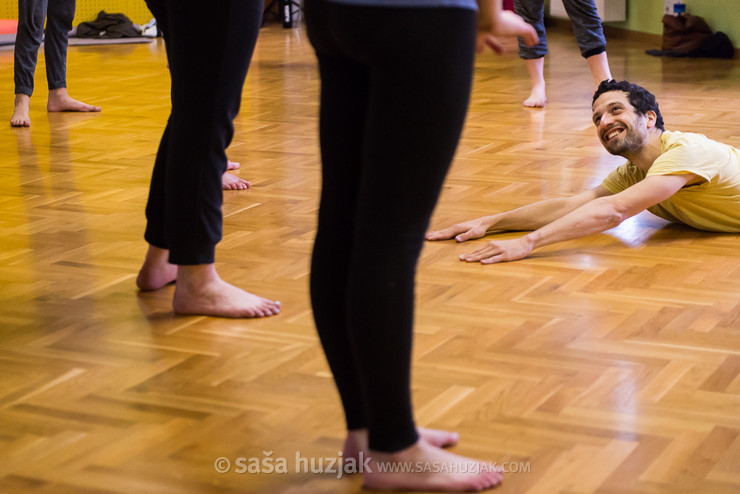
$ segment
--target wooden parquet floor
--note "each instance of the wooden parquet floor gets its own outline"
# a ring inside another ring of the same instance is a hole
[[[340,405],[313,326],[308,295],[308,268],[318,200],[319,165],[316,132],[318,76],[305,33],[269,25],[263,31],[245,88],[230,158],[243,164],[239,175],[252,181],[252,190],[225,192],[225,236],[217,251],[218,269],[228,281],[284,303],[282,315],[261,321],[172,316],[172,286],[155,293],[138,293],[133,282],[145,251],[143,213],[154,155],[168,114],[168,79],[163,44],[71,47],[69,57],[70,94],[103,107],[102,115],[46,114],[43,56],[38,71],[29,129],[3,129],[0,141],[0,493],[102,494],[107,493],[346,493],[362,491],[360,477],[297,472],[300,459],[336,458],[344,435]],[[486,241],[428,243],[419,268],[413,391],[419,424],[460,431],[461,442],[453,451],[509,465],[501,493],[740,493],[740,260],[737,235],[702,233],[643,214],[606,233],[545,248],[521,262],[489,266],[462,264],[456,256]],[[433,221],[434,227],[593,186],[620,160],[602,150],[590,122],[591,80],[570,32],[558,28],[549,33],[551,52],[546,67],[550,102],[545,110],[526,110],[519,105],[528,93],[526,70],[515,54],[479,58],[472,104],[464,136]],[[740,147],[740,61],[650,58],[643,42],[610,39],[609,54],[614,76],[643,84],[657,94],[668,129],[698,132]],[[12,112],[12,50],[0,51],[0,113],[8,121]],[[286,458],[288,473],[249,473],[250,458]],[[232,463],[229,473],[217,473],[213,463],[222,456]]]

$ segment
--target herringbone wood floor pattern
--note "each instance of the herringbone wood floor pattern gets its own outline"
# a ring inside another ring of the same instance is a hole
[[[344,435],[340,405],[313,326],[307,290],[309,258],[317,210],[319,165],[316,132],[318,75],[306,37],[299,29],[264,28],[247,82],[229,158],[242,162],[241,176],[254,182],[251,190],[225,193],[225,235],[217,253],[219,271],[229,281],[284,303],[282,315],[261,321],[172,316],[172,286],[155,293],[137,293],[133,282],[144,253],[144,208],[152,163],[168,111],[168,76],[162,44],[69,48],[70,94],[103,107],[103,114],[46,114],[42,55],[29,128],[0,131],[0,320],[0,493],[344,493],[361,491],[360,477],[295,472],[301,458],[336,458]],[[413,390],[419,424],[461,432],[456,452],[510,465],[500,493],[737,493],[740,489],[740,261],[737,236],[704,233],[668,223],[644,213],[608,233],[545,248],[521,262],[489,266],[462,264],[455,257],[484,242],[427,244],[419,270]],[[526,110],[519,105],[528,93],[526,70],[516,54],[480,56],[470,114],[463,139],[433,221],[434,228],[551,196],[570,194],[596,184],[619,160],[601,149],[590,123],[591,79],[568,30],[552,30],[546,71],[550,99],[546,110]],[[661,59],[644,56],[645,44],[632,40],[611,40],[609,54],[614,75],[641,83],[657,94],[669,129],[696,131],[740,147],[740,65],[737,61]],[[12,51],[0,51],[0,111],[8,120],[12,110]],[[288,473],[237,473],[239,458],[286,458]],[[213,463],[221,456],[233,462],[230,473],[217,474]]]

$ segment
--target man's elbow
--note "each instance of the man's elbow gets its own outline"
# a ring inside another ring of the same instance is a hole
[[[631,213],[629,209],[617,201],[612,197],[604,197],[596,200],[599,204],[600,214],[602,221],[606,228],[604,229],[611,229],[621,224],[625,220],[637,213]]]
[[[621,214],[615,211],[607,213],[604,218],[604,224],[606,230],[614,228],[620,225],[627,218]]]

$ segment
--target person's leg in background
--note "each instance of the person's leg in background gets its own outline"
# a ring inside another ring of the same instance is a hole
[[[322,81],[320,136],[322,155],[322,194],[318,228],[312,261],[311,294],[317,328],[344,407],[348,431],[345,449],[351,456],[361,450],[375,461],[415,461],[444,463],[461,474],[391,474],[364,472],[365,485],[376,488],[461,490],[496,485],[501,479],[497,472],[484,472],[486,464],[445,452],[415,427],[411,405],[410,376],[415,270],[424,235],[462,129],[470,90],[475,41],[475,15],[472,10],[347,7],[315,0],[306,3],[306,20],[310,38],[317,52]],[[449,443],[456,439],[449,433],[442,433]],[[408,30],[411,25],[424,27],[420,30]]]
[[[15,127],[30,127],[29,103],[34,89],[34,75],[37,62],[38,50],[43,39],[44,20],[46,16],[47,0],[19,0],[18,8],[19,18],[14,51],[14,73],[15,93],[14,112],[11,118],[10,124]]]
[[[514,12],[534,27],[539,37],[539,43],[533,46],[528,46],[519,38],[519,56],[524,60],[530,79],[531,93],[523,103],[524,107],[543,108],[546,103],[546,83],[544,77],[544,58],[548,51],[544,19],[544,12],[545,4],[544,0],[514,0]]]
[[[149,249],[137,280],[140,290],[154,290],[176,280],[173,304],[176,313],[212,315],[227,317],[261,317],[280,313],[280,304],[249,293],[221,280],[215,268],[215,247],[222,235],[222,177],[227,165],[225,151],[233,135],[233,120],[239,111],[242,88],[259,30],[262,12],[262,0],[231,0],[218,2],[205,9],[196,1],[148,0],[148,6],[163,27],[172,81],[172,110],[156,159],[147,208],[147,226],[145,234]],[[199,32],[208,37],[209,43],[204,44],[192,32]]]
[[[47,111],[52,112],[70,111],[81,112],[101,112],[100,107],[87,104],[72,98],[68,95],[66,76],[67,64],[68,33],[71,29],[75,13],[75,0],[49,0],[47,10],[47,17],[44,46],[49,93],[47,105]]]
[[[606,42],[601,21],[594,0],[562,0],[571,21],[578,45],[582,55],[587,61],[594,83],[596,89],[601,81],[612,79],[606,51]]]
[[[150,183],[149,195],[146,207],[147,226],[145,232],[145,239],[149,245],[144,261],[136,280],[137,287],[143,291],[149,291],[159,289],[176,280],[178,273],[178,266],[169,262],[169,249],[166,234],[166,183],[171,115],[170,115],[158,147]],[[147,6],[157,20],[158,28],[162,33],[170,31],[167,27],[169,17],[167,0],[146,0]],[[168,61],[170,56],[170,43],[164,42]],[[168,71],[170,67],[169,61],[167,65]]]
[[[100,107],[87,104],[70,97],[67,91],[67,47],[69,42],[67,33],[72,29],[72,22],[75,16],[75,0],[50,0],[47,8],[46,29],[46,35],[44,41],[44,54],[46,58],[46,78],[49,85],[49,99],[46,105],[46,110],[52,112],[63,111],[100,112]]]
[[[246,180],[228,173],[229,170],[237,170],[241,168],[241,164],[227,159],[227,165],[226,170],[222,176],[223,190],[245,190],[251,187],[251,183]],[[163,34],[164,30],[163,25],[166,24],[166,20],[157,21],[158,32]],[[167,68],[169,71],[169,63],[167,63]]]

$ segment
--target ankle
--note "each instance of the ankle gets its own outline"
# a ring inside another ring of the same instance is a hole
[[[190,289],[201,288],[208,284],[221,281],[220,277],[215,269],[215,264],[209,264],[187,265],[180,265],[178,271],[178,284],[185,288]]]
[[[391,462],[398,462],[403,461],[416,454],[421,452],[424,448],[424,441],[420,437],[416,442],[405,448],[394,452],[386,452],[368,449],[368,456],[377,460],[378,462],[378,459]]]
[[[49,98],[60,98],[64,97],[68,95],[66,86],[61,88],[53,89],[49,90]]]
[[[536,90],[544,92],[546,87],[546,84],[544,79],[536,81],[532,81],[532,90]]]

